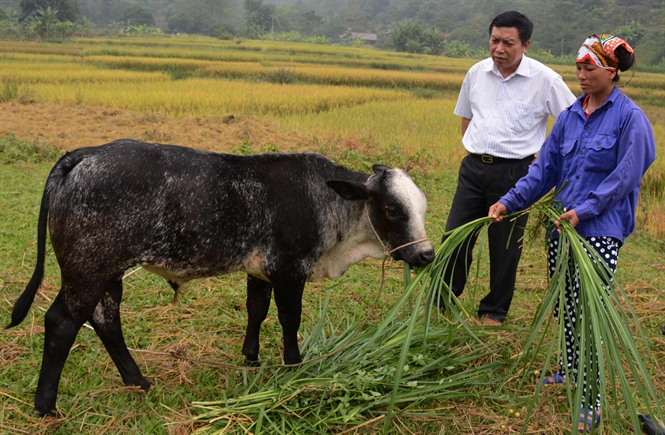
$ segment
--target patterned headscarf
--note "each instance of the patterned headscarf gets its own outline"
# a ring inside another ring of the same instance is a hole
[[[589,36],[584,42],[578,53],[576,63],[589,63],[597,66],[601,68],[616,72],[618,69],[619,61],[615,53],[616,48],[623,45],[628,52],[633,53],[632,47],[624,40],[615,36],[607,34],[595,34]]]

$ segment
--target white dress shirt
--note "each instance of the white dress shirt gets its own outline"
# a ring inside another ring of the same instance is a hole
[[[516,71],[504,79],[490,57],[477,63],[468,72],[462,85],[454,114],[471,120],[462,140],[467,151],[474,154],[486,154],[498,157],[513,159],[522,159],[538,152],[545,138],[549,115],[555,118],[566,108],[573,104],[576,99],[559,74],[541,63],[523,55],[522,59]]]

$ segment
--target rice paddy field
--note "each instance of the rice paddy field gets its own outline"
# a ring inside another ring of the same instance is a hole
[[[309,284],[305,291],[301,343],[305,360],[340,352],[292,371],[270,366],[281,363],[281,331],[273,306],[262,330],[262,370],[243,369],[240,354],[246,319],[243,275],[237,274],[192,282],[176,304],[172,302],[172,291],[163,280],[140,269],[127,276],[121,312],[126,341],[145,376],[155,385],[147,394],[125,386],[95,332],[84,326],[64,368],[58,400],[60,418],[38,418],[31,413],[41,358],[44,314],[59,289],[58,267],[49,250],[45,281],[26,320],[18,327],[0,332],[0,434],[134,434],[245,433],[552,434],[570,433],[571,421],[567,388],[536,388],[534,372],[546,369],[547,352],[535,353],[533,365],[522,361],[536,312],[549,294],[542,232],[527,239],[518,277],[516,298],[505,326],[495,329],[481,328],[473,313],[487,290],[487,260],[483,243],[476,250],[483,255],[461,300],[461,319],[432,315],[431,322],[416,323],[425,299],[404,297],[409,282],[418,275],[389,260],[380,296],[381,261],[365,260],[337,281]],[[374,162],[406,168],[428,197],[427,232],[438,248],[456,182],[456,170],[463,155],[459,119],[452,114],[465,71],[478,60],[415,55],[362,48],[180,36],[157,38],[74,39],[63,42],[1,41],[0,55],[0,324],[8,324],[13,303],[23,290],[34,268],[38,205],[47,173],[61,152],[125,137],[231,153],[315,151],[357,170],[369,172]],[[665,340],[659,329],[665,322],[665,75],[637,71],[622,90],[642,107],[651,120],[658,146],[658,158],[644,179],[636,232],[622,248],[617,278],[623,288],[622,300],[634,308],[635,323],[629,323],[659,399],[665,392]],[[646,412],[658,403],[646,403],[634,378],[626,379],[632,391],[616,390],[597,434],[641,433],[625,403],[637,403],[637,412]],[[554,65],[574,93],[579,94],[573,66]],[[556,339],[544,334],[545,348]]]

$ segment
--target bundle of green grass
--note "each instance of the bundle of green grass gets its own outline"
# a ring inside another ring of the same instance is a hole
[[[321,303],[318,322],[311,331],[304,331],[304,364],[292,368],[274,367],[242,371],[236,392],[214,401],[196,403],[198,432],[208,434],[295,434],[364,433],[380,431],[384,433],[450,433],[426,426],[428,421],[441,427],[441,420],[458,426],[454,433],[527,433],[535,411],[550,401],[554,407],[568,405],[564,425],[577,434],[577,414],[569,411],[580,409],[582,369],[565,384],[565,400],[548,397],[540,381],[545,374],[555,369],[559,355],[565,354],[564,322],[557,322],[551,314],[556,305],[564,309],[566,280],[577,279],[580,284],[580,305],[585,312],[578,322],[580,345],[579,366],[583,367],[591,357],[591,349],[597,349],[604,425],[608,425],[612,433],[640,433],[639,411],[652,416],[663,416],[643,355],[654,361],[636,316],[624,291],[605,264],[568,223],[564,223],[560,236],[559,264],[550,279],[546,295],[538,307],[530,327],[512,332],[520,335],[518,340],[510,340],[511,334],[496,334],[476,325],[454,300],[441,276],[454,253],[471,234],[485,231],[493,219],[485,217],[452,231],[437,251],[435,261],[413,276],[405,270],[405,289],[400,299],[377,325],[360,325],[350,321],[335,325],[327,315],[328,300]],[[536,226],[549,227],[560,214],[548,196],[526,211],[541,217]],[[448,311],[444,314],[432,308],[432,298],[439,293],[449,298]],[[597,375],[593,370],[586,374],[595,396]],[[504,418],[498,419],[497,407],[510,408]],[[485,426],[482,432],[473,431],[474,419]],[[541,430],[537,433],[560,433],[560,429]],[[638,343],[633,337],[631,326],[638,332]]]

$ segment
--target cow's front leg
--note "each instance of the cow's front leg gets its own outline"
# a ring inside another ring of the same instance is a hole
[[[278,317],[283,330],[284,352],[284,364],[297,364],[302,361],[298,344],[298,332],[301,320],[302,304],[302,296],[306,278],[296,279],[291,278],[286,280],[278,279],[273,280],[275,300],[278,310]]]
[[[247,284],[247,294],[246,307],[248,315],[248,321],[245,339],[242,350],[242,354],[246,361],[250,363],[254,363],[258,361],[259,349],[259,338],[260,328],[267,315],[271,299],[272,285],[264,280],[248,275]]]

